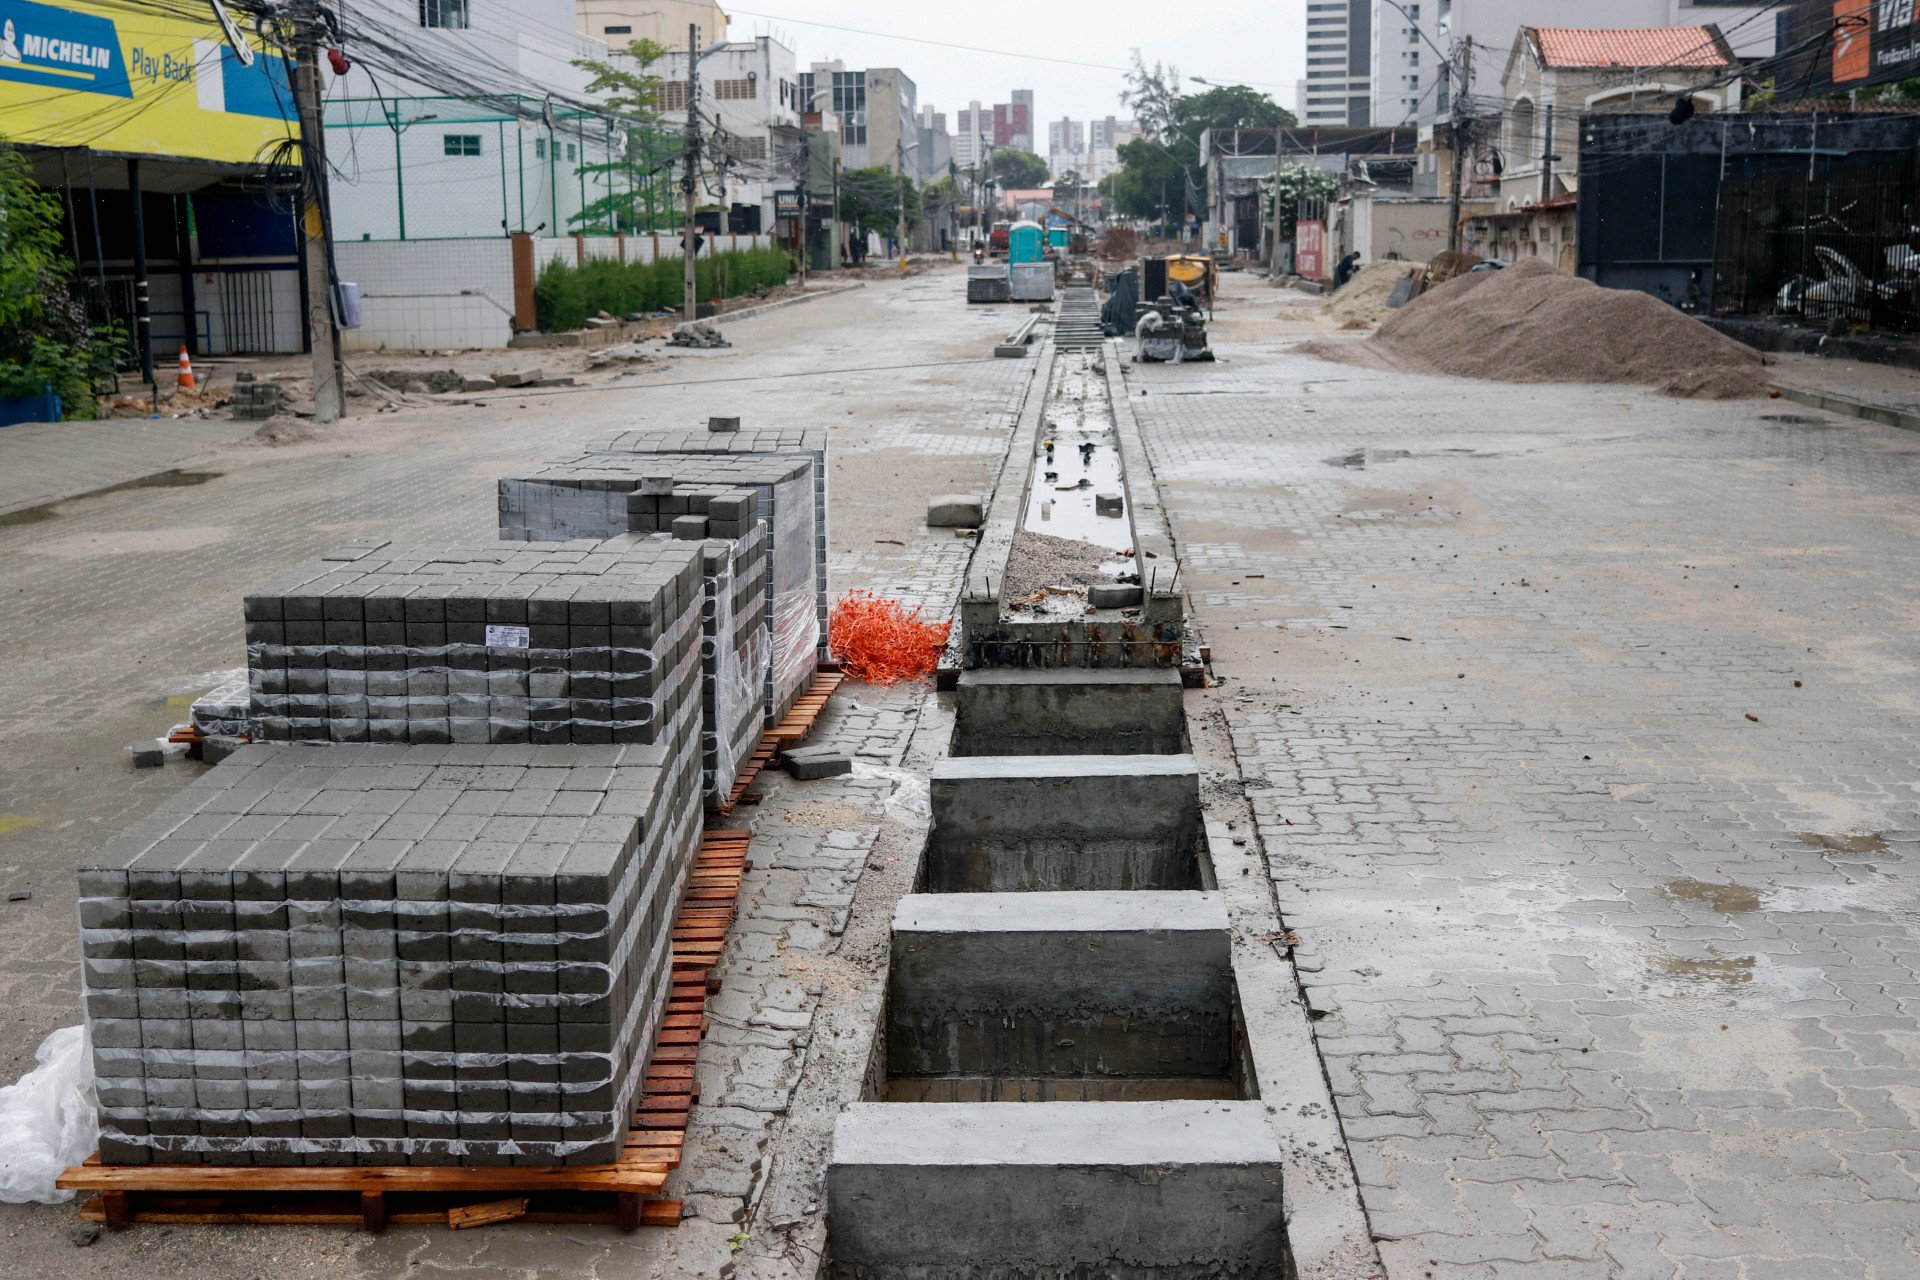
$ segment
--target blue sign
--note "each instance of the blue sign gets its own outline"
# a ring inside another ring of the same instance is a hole
[[[109,18],[21,0],[0,0],[0,79],[77,92],[88,92],[131,99],[133,91],[126,62],[121,54],[116,24]],[[192,66],[171,55],[153,61],[152,78],[192,79]]]

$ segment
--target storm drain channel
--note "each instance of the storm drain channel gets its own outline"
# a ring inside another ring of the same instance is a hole
[[[1264,1106],[1236,983],[1230,917],[1212,867],[1198,766],[1187,735],[1180,669],[1184,635],[1172,554],[1141,452],[1111,411],[1103,351],[1057,353],[1046,404],[1021,427],[977,550],[963,614],[967,663],[958,680],[952,750],[930,773],[931,826],[914,887],[893,914],[887,992],[861,1099],[839,1114],[827,1174],[828,1275],[845,1280],[1010,1280],[1014,1277],[1273,1277],[1287,1272],[1280,1144]],[[1105,477],[1124,505],[1125,552],[1152,552],[1165,579],[1114,618],[1091,606],[1040,617],[996,589],[1034,513],[1071,471],[1045,465],[1045,442],[1078,444],[1068,427],[1098,431],[1115,464]]]

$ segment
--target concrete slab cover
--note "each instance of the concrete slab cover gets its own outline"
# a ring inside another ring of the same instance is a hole
[[[903,896],[894,915],[895,933],[1037,933],[1212,932],[1224,935],[1230,926],[1218,894],[1198,891],[1156,893],[1086,892],[963,895],[919,894]]]

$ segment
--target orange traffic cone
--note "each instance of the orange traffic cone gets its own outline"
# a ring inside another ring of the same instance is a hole
[[[195,377],[190,362],[187,348],[184,344],[180,347],[177,386],[181,389],[191,390],[196,388]]]

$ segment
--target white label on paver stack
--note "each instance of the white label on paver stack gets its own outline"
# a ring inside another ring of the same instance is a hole
[[[530,647],[530,629],[525,626],[488,624],[485,629],[485,646],[490,647],[499,647],[525,649]]]

